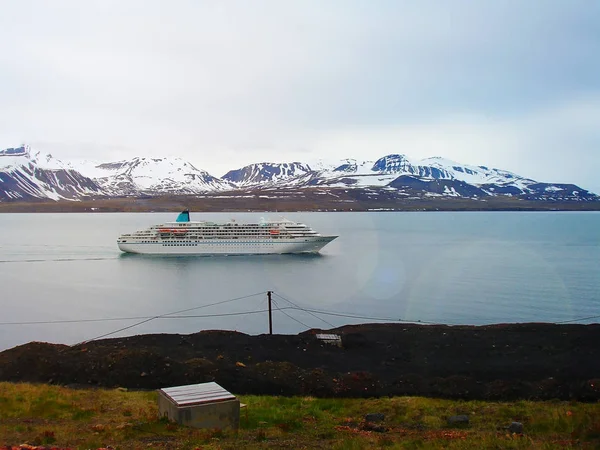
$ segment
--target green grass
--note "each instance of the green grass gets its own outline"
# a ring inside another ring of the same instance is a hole
[[[248,405],[241,413],[239,432],[187,428],[158,418],[156,392],[125,392],[121,390],[90,389],[78,390],[46,385],[0,383],[0,445],[32,444],[87,449],[111,446],[118,448],[237,449],[298,448],[315,448],[348,450],[372,448],[393,449],[461,449],[484,448],[511,449],[537,448],[541,449],[600,448],[600,405],[566,402],[503,402],[457,401],[411,397],[375,399],[319,399],[311,397],[293,397],[241,396],[240,400]],[[385,414],[386,433],[362,431],[360,427],[364,414],[378,411]],[[469,426],[454,429],[447,424],[448,416],[466,413],[470,419]],[[513,420],[524,423],[524,436],[511,435],[505,429]]]

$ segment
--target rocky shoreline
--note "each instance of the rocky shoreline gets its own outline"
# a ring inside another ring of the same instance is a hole
[[[481,326],[457,326],[402,324],[369,324],[345,326],[330,330],[312,330],[296,335],[251,335],[230,331],[203,331],[190,335],[158,334],[101,340],[77,346],[33,342],[0,352],[0,381],[37,382],[76,386],[148,389],[202,382],[215,381],[236,394],[293,395],[364,397],[411,395],[466,399],[505,400],[522,399],[600,401],[600,325],[564,325],[528,323]],[[316,333],[335,333],[341,337],[341,347],[317,339]]]
[[[97,198],[83,198],[76,201],[62,200],[0,201],[0,213],[89,212],[178,212],[184,209],[207,212],[276,212],[321,211],[326,212],[355,211],[536,211],[600,211],[600,201],[535,200],[512,197],[492,197],[484,199],[425,197],[407,199],[393,191],[382,189],[378,190],[376,196],[371,190],[351,189],[308,189],[288,189],[276,192],[269,190],[252,192],[215,193],[201,196],[195,195],[164,195],[160,196]]]

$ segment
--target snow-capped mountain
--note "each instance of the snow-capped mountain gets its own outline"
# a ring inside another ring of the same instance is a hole
[[[514,183],[527,182],[534,183],[534,181],[519,176],[510,172],[496,169],[489,169],[483,166],[469,166],[438,157],[428,158],[423,160],[411,161],[405,155],[391,154],[374,161],[363,161],[359,164],[355,160],[347,159],[340,161],[340,164],[322,168],[322,178],[334,181],[338,178],[351,176],[362,177],[369,177],[365,182],[371,185],[386,185],[401,175],[408,175],[426,179],[454,179],[477,185],[489,183],[503,183],[507,182]]]
[[[259,163],[248,165],[239,169],[229,171],[221,178],[230,182],[236,186],[240,187],[257,186],[263,186],[300,185],[308,182],[312,174],[312,170],[308,165],[298,162],[293,162],[289,163]]]
[[[402,154],[389,154],[375,160],[358,160],[349,158],[336,161],[327,161],[275,163],[258,163],[232,170],[220,179],[180,158],[164,157],[160,158],[138,157],[128,160],[113,162],[72,161],[64,163],[50,155],[31,152],[28,147],[23,146],[0,151],[0,200],[61,199],[76,199],[93,196],[184,195],[208,194],[243,189],[247,191],[277,188],[281,192],[308,189],[324,192],[339,189],[360,191],[369,192],[364,197],[370,199],[391,192],[399,198],[421,198],[430,197],[483,199],[489,197],[514,197],[526,200],[547,201],[600,201],[600,197],[572,184],[543,183],[503,170],[481,166],[472,166],[437,157],[420,160],[412,160]]]
[[[106,163],[81,162],[76,166],[80,172],[94,179],[99,186],[107,193],[113,195],[162,194],[193,194],[226,190],[233,187],[229,182],[215,177],[203,170],[198,169],[188,162],[180,158],[153,158],[137,157],[130,160]]]
[[[66,199],[73,200],[85,196],[102,194],[102,189],[91,179],[82,175],[49,154],[43,154],[39,152],[32,153],[28,147],[22,146],[0,150],[0,200],[16,200],[51,199],[55,200]]]
[[[427,167],[439,171],[432,174],[434,178],[445,178],[461,180],[468,183],[477,185],[511,183],[525,189],[530,184],[536,181],[528,179],[508,171],[482,166],[473,166],[461,164],[450,160],[439,157],[434,157],[422,160],[417,163],[421,167]],[[441,176],[435,176],[437,172]]]
[[[349,158],[337,161],[328,161],[320,160],[308,164],[316,173],[308,183],[313,186],[350,187],[386,186],[398,176],[398,174],[383,170],[373,170],[376,161],[368,160],[364,160],[360,161],[352,158]]]
[[[436,157],[412,161],[404,155],[393,154],[382,157],[375,161],[358,161],[351,159],[345,159],[335,163],[318,162],[313,166],[319,168],[318,174],[312,177],[309,184],[314,186],[349,187],[364,187],[373,186],[394,188],[418,195],[431,194],[452,197],[460,197],[479,198],[489,196],[517,196],[531,200],[600,200],[599,197],[575,185],[543,183],[503,170],[481,166],[464,165],[447,159]]]

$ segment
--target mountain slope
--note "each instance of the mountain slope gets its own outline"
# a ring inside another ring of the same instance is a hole
[[[212,176],[208,172],[198,169],[188,162],[180,158],[153,158],[137,157],[130,160],[107,163],[95,164],[88,162],[81,163],[78,168],[82,172],[92,177],[105,192],[112,195],[163,194],[194,194],[231,189],[233,186],[228,182]]]
[[[401,175],[389,184],[389,186],[403,191],[410,191],[414,195],[420,191],[425,195],[430,194],[451,197],[461,197],[466,198],[483,197],[487,196],[486,192],[475,186],[459,180],[453,179],[425,179],[407,175]]]
[[[282,185],[297,185],[305,183],[310,177],[312,172],[310,167],[306,164],[295,162],[289,163],[258,163],[245,166],[239,169],[229,171],[221,178],[239,187],[263,185],[275,186]]]
[[[366,161],[358,162],[353,159],[345,159],[335,163],[325,163],[321,161],[310,165],[318,171],[306,184],[313,186],[344,187],[355,188],[378,187],[388,187],[402,190],[413,195],[423,195],[427,193],[449,197],[463,197],[516,196],[529,200],[574,200],[581,201],[600,200],[598,196],[575,185],[543,183],[503,170],[481,166],[466,165],[438,157],[412,161],[404,155],[391,154],[382,157],[375,161]]]
[[[28,147],[23,146],[0,151],[0,200],[17,200],[50,199],[57,200],[64,199],[75,200],[81,197],[102,194],[101,188],[91,179],[82,175],[48,154],[44,155],[38,152],[32,155]]]
[[[536,181],[501,169],[467,165],[437,157],[414,161],[402,154],[391,154],[372,161],[347,158],[337,161],[325,161],[251,164],[228,172],[220,179],[180,158],[163,157],[159,158],[139,157],[121,161],[101,163],[86,161],[64,163],[48,154],[32,153],[26,146],[0,150],[0,200],[79,199],[88,196],[130,196],[195,195],[217,193],[244,189],[247,194],[275,188],[296,197],[301,190],[319,190],[322,194],[340,189],[356,191],[356,198],[371,200],[386,197],[388,192],[406,199],[434,197],[453,199],[482,199],[494,197],[507,197],[524,200],[557,202],[574,201],[600,201],[600,197],[574,184],[555,184]]]

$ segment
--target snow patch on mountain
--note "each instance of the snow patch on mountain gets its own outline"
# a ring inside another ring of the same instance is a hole
[[[457,162],[439,157],[434,157],[419,161],[417,164],[436,168],[448,175],[448,178],[460,180],[474,185],[493,184],[499,184],[504,185],[509,184],[518,187],[524,191],[529,184],[535,183],[535,181],[518,175],[508,171],[480,166],[464,165]]]
[[[15,148],[11,148],[0,151],[0,199],[49,199],[58,200],[62,199],[75,200],[83,196],[97,195],[103,192],[93,180],[82,175],[51,155],[38,152],[31,152],[30,147],[24,146]]]
[[[402,189],[403,183],[408,182],[407,189],[422,191],[429,190],[437,195],[452,197],[459,196],[522,196],[529,199],[548,200],[563,200],[567,199],[580,200],[599,199],[595,195],[572,185],[562,185],[543,183],[518,175],[509,171],[483,166],[465,165],[445,158],[435,157],[418,160],[412,160],[403,154],[391,154],[382,157],[375,161],[358,161],[354,159],[345,159],[337,161],[326,161],[320,160],[309,165],[317,172],[309,181],[309,185],[316,186],[363,188],[370,186],[377,187],[387,186]],[[437,180],[458,182],[453,184],[430,183]],[[417,179],[424,182],[418,184]],[[409,183],[406,177],[411,177]]]
[[[48,170],[69,170],[68,166],[64,164],[60,160],[56,159],[50,154],[46,154],[39,152],[32,152],[28,145],[16,148],[10,148],[0,151],[0,169],[16,167],[26,165],[33,165],[39,169]]]
[[[313,172],[320,172],[324,174],[330,173],[334,176],[344,174],[367,175],[372,174],[372,167],[375,161],[369,160],[359,160],[351,158],[345,158],[347,159],[335,160],[330,160],[320,159],[307,163]]]
[[[309,165],[297,162],[281,163],[272,163],[262,162],[248,165],[228,172],[221,178],[239,187],[244,187],[260,185],[267,186],[277,186],[282,184],[291,185],[298,185],[307,182],[312,174],[312,171]]]
[[[340,188],[372,190],[378,195],[386,190],[417,197],[431,195],[447,197],[482,198],[488,196],[513,196],[529,200],[572,201],[600,201],[599,197],[575,185],[543,183],[500,169],[462,164],[440,157],[413,160],[402,154],[389,154],[375,160],[361,160],[350,158],[338,160],[318,160],[307,163],[298,162],[276,163],[267,162],[252,164],[230,171],[220,179],[180,158],[164,157],[158,158],[142,157],[112,162],[102,162],[87,160],[64,163],[48,154],[33,152],[25,146],[0,150],[0,200],[45,198],[58,199],[75,199],[91,195],[124,196],[177,194],[203,194],[215,192],[272,188],[290,189],[299,188]]]
[[[78,168],[82,173],[94,178],[99,185],[108,192],[114,194],[120,192],[126,195],[175,193],[190,194],[227,190],[233,187],[230,183],[215,177],[203,170],[198,169],[194,166],[181,158],[155,158],[137,157],[132,159],[114,162],[97,164],[91,161],[83,161],[79,163]]]
[[[397,175],[383,173],[372,170],[375,162],[371,160],[359,160],[350,158],[335,161],[329,160],[329,161],[321,159],[308,164],[315,173],[313,177],[308,181],[311,186],[321,186],[338,187],[342,186],[355,187],[366,187],[371,186],[380,187],[385,186],[395,179]]]

